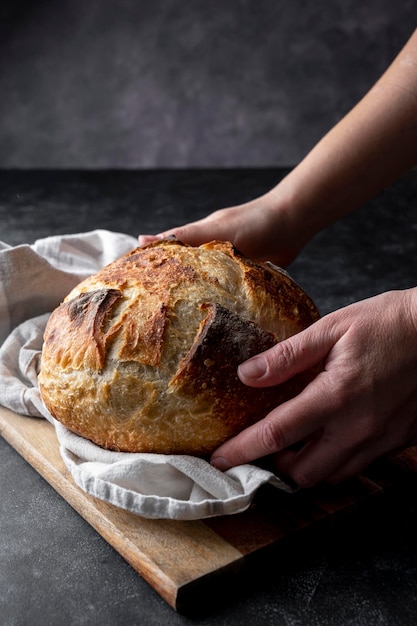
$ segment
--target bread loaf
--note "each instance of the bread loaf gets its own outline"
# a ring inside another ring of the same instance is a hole
[[[255,389],[242,384],[237,376],[237,366],[249,357],[302,330],[319,318],[318,311],[311,299],[284,271],[269,264],[254,263],[239,253],[229,242],[213,242],[197,247],[188,246],[174,239],[166,239],[137,248],[79,284],[50,316],[45,332],[39,379],[41,396],[50,413],[70,430],[107,449],[120,451],[187,454],[203,456],[211,452],[224,441],[261,418],[274,407],[298,393],[316,373],[309,371],[273,388]]]

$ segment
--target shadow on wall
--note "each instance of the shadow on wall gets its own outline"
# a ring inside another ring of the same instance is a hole
[[[230,0],[225,3],[171,0],[78,0],[44,1],[3,0],[0,10],[0,168],[52,167],[110,168],[282,166],[296,164],[312,146],[372,85],[410,36],[415,26],[415,0],[367,0],[345,0],[336,2],[300,0],[291,3],[286,0]]]

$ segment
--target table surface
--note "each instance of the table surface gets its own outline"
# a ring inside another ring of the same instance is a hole
[[[240,624],[309,625],[414,625],[417,612],[417,495],[414,490],[384,498],[384,502],[305,544],[290,555],[274,555],[266,564],[229,581],[226,593],[192,616],[175,613],[140,576],[0,437],[0,611],[2,625],[63,624],[129,625],[134,624]],[[212,210],[250,200],[268,190],[286,173],[284,169],[253,170],[129,171],[0,171],[0,239],[13,246],[50,235],[81,232],[101,228],[132,234],[154,232],[204,216]],[[360,209],[318,235],[289,268],[291,274],[315,300],[322,314],[389,289],[403,289],[416,285],[417,253],[417,174],[411,173]]]

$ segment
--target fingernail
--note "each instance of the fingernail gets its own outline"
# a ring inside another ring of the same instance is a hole
[[[266,372],[266,365],[264,359],[260,357],[255,357],[239,365],[238,370],[238,374],[240,378],[249,379],[258,379],[264,376]]]
[[[225,471],[231,468],[232,467],[230,463],[223,457],[218,457],[211,459],[211,465],[220,470],[221,471]]]

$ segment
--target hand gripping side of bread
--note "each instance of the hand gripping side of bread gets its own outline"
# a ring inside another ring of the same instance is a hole
[[[72,431],[107,449],[123,451],[207,455],[224,441],[264,416],[269,410],[298,393],[317,374],[317,369],[304,373],[279,386],[263,389],[250,388],[242,384],[237,376],[237,366],[249,357],[302,330],[318,319],[319,315],[314,303],[286,272],[267,263],[258,264],[247,259],[226,242],[213,242],[197,247],[187,246],[174,239],[165,239],[136,249],[107,266],[78,285],[52,314],[45,331],[39,379],[41,396],[50,413]]]

